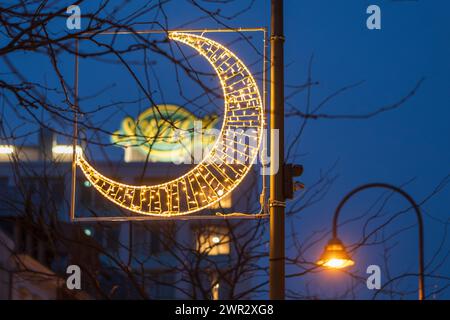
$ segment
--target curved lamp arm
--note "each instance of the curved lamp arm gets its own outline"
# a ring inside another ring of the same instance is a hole
[[[371,188],[384,188],[398,193],[408,200],[414,209],[418,221],[419,253],[419,300],[423,300],[425,298],[424,279],[424,238],[423,221],[422,214],[419,207],[412,197],[407,193],[403,190],[395,186],[385,183],[368,183],[370,184],[365,184],[358,187],[349,192],[341,201],[335,211],[333,219],[332,231],[333,233],[333,238],[337,239],[338,218],[341,210],[344,205],[352,196],[361,191]]]

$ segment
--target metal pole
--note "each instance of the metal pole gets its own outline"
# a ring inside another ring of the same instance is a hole
[[[283,0],[271,0],[271,33],[270,42],[271,46],[270,69],[271,75],[270,79],[271,87],[271,104],[270,115],[271,133],[270,146],[271,150],[270,175],[270,258],[269,275],[270,299],[285,299],[285,207],[283,191],[284,138],[284,46],[283,23]]]
[[[72,109],[74,113],[73,122],[73,142],[72,157],[71,180],[71,192],[70,215],[70,220],[74,221],[75,217],[76,185],[76,149],[78,141],[78,115],[77,117],[78,109],[78,90],[79,72],[78,74],[79,66],[79,59],[78,55],[79,45],[79,41],[77,37],[75,40],[75,68],[74,91],[74,104]]]
[[[402,189],[392,185],[384,183],[368,183],[360,186],[354,189],[345,196],[341,201],[336,209],[335,213],[334,213],[332,229],[333,231],[333,238],[337,238],[338,217],[341,210],[344,205],[352,196],[361,191],[371,188],[384,188],[398,193],[408,200],[412,206],[415,211],[418,222],[418,236],[419,272],[418,296],[419,300],[425,300],[424,275],[424,231],[422,214],[419,207],[412,197]]]

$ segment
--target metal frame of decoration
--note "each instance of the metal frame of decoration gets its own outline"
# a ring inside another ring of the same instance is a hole
[[[78,222],[101,221],[136,221],[177,219],[181,220],[204,219],[260,219],[269,216],[264,211],[254,214],[243,214],[239,213],[208,215],[193,215],[191,214],[208,208],[218,202],[233,191],[240,183],[251,169],[262,144],[262,134],[266,124],[267,83],[266,78],[268,41],[266,28],[241,28],[237,29],[209,29],[167,30],[116,31],[95,33],[99,35],[134,34],[167,34],[170,39],[186,44],[208,60],[216,72],[221,84],[224,95],[225,112],[219,140],[227,129],[240,129],[253,126],[260,130],[253,138],[257,139],[257,146],[248,152],[247,162],[234,167],[229,165],[224,161],[227,155],[215,145],[204,159],[192,169],[180,177],[162,184],[147,186],[134,186],[121,183],[104,176],[88,163],[78,145],[78,95],[79,63],[78,58],[79,40],[76,39],[75,69],[73,147],[70,216],[71,221]],[[263,54],[263,91],[262,98],[255,80],[243,62],[234,54],[216,41],[203,37],[204,33],[220,33],[223,32],[263,32],[264,49]],[[128,216],[92,217],[76,217],[75,212],[76,178],[78,166],[97,191],[110,201],[132,213]],[[263,193],[265,194],[266,179],[263,175]]]

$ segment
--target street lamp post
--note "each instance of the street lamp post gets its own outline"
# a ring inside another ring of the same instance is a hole
[[[352,190],[342,199],[334,213],[332,229],[333,237],[325,248],[324,252],[318,262],[321,265],[332,268],[344,268],[355,264],[346,251],[345,247],[339,239],[337,231],[338,225],[338,218],[341,210],[345,203],[354,195],[364,190],[372,188],[384,188],[398,193],[408,200],[415,212],[418,222],[419,269],[418,300],[425,300],[424,278],[424,231],[422,214],[418,205],[410,195],[400,188],[386,183],[368,183],[360,186]]]
[[[271,33],[270,42],[271,46],[270,65],[271,76],[270,77],[271,108],[270,113],[271,134],[270,145],[271,150],[270,159],[270,242],[269,265],[269,275],[270,299],[284,299],[285,294],[285,198],[283,190],[284,180],[283,172],[284,168],[284,52],[283,17],[283,0],[271,0]]]

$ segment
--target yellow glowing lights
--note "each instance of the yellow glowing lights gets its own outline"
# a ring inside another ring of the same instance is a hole
[[[161,184],[149,186],[139,186],[123,184],[106,177],[89,164],[82,152],[77,152],[76,161],[86,177],[97,190],[109,200],[124,208],[136,213],[148,215],[163,216],[172,216],[189,214],[209,207],[218,202],[229,194],[244,178],[248,173],[257,156],[260,144],[264,120],[262,99],[256,82],[249,70],[237,56],[219,43],[199,35],[176,32],[169,32],[169,38],[192,47],[210,63],[216,72],[222,86],[225,108],[223,123],[219,138],[201,162],[189,172],[174,180]],[[229,150],[240,156],[238,160],[230,159]],[[232,138],[234,143],[229,143]]]
[[[354,261],[350,257],[341,241],[338,239],[332,239],[326,246],[324,252],[320,258],[317,262],[317,264],[328,268],[336,269],[340,269],[348,267],[354,265]]]
[[[343,259],[331,259],[322,264],[324,265],[323,266],[335,269],[339,269],[347,267],[353,265],[353,263],[351,260]]]

